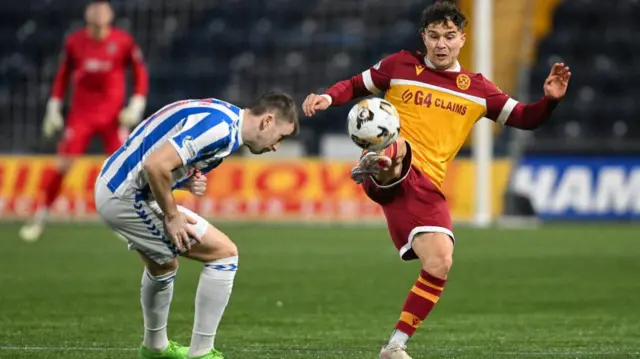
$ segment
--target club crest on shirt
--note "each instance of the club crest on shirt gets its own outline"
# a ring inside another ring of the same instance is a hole
[[[189,146],[192,141],[193,143],[193,137],[191,136],[185,136],[182,141],[182,147],[184,147]]]
[[[115,43],[111,42],[107,44],[107,48],[106,49],[108,54],[112,55],[116,52],[117,48],[117,45]]]
[[[471,80],[469,76],[465,74],[459,74],[456,79],[456,84],[458,88],[462,90],[468,90],[471,84]]]

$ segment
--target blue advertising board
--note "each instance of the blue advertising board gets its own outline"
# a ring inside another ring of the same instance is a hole
[[[541,219],[554,220],[576,220],[591,219],[624,221],[640,219],[640,157],[601,157],[532,156],[523,158],[515,167],[511,179],[511,190],[529,198],[537,214]]]

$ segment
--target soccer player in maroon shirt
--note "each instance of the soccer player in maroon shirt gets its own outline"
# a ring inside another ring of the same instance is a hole
[[[543,85],[544,96],[534,103],[520,103],[499,89],[481,74],[473,73],[462,68],[457,59],[466,38],[464,31],[467,19],[453,1],[440,0],[424,10],[420,30],[426,52],[399,51],[386,57],[377,64],[349,79],[336,83],[323,94],[310,94],[302,105],[305,115],[310,116],[331,106],[340,106],[353,99],[385,91],[385,99],[395,107],[400,117],[402,138],[380,154],[365,153],[351,175],[354,180],[362,185],[367,196],[383,208],[390,236],[402,260],[419,260],[421,264],[420,274],[409,292],[394,330],[388,342],[380,351],[379,359],[411,359],[406,350],[406,344],[439,301],[447,282],[452,265],[455,240],[449,208],[442,186],[447,170],[476,122],[484,116],[503,125],[525,130],[534,130],[546,121],[566,93],[571,75],[569,67],[562,63],[555,63]],[[387,159],[379,165],[380,155]]]
[[[148,87],[148,74],[139,48],[132,36],[126,32],[111,25],[115,14],[108,0],[94,0],[87,6],[85,14],[86,27],[73,33],[66,39],[59,68],[55,77],[43,124],[44,137],[50,138],[64,127],[64,135],[58,146],[59,157],[55,171],[46,181],[44,192],[44,203],[37,212],[33,220],[22,227],[19,234],[24,241],[37,241],[43,231],[49,208],[59,194],[64,177],[73,164],[74,158],[84,153],[94,135],[98,135],[102,141],[105,154],[111,154],[120,147],[128,135],[129,130],[141,120],[146,104],[146,98]],[[125,108],[126,80],[125,72],[128,66],[132,66],[134,77],[134,93]],[[62,114],[62,105],[70,77],[73,89],[65,126]]]

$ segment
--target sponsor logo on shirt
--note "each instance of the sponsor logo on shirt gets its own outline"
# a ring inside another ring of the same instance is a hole
[[[94,58],[89,58],[85,60],[84,65],[84,69],[88,72],[107,72],[112,70],[113,66],[112,62],[98,59]]]

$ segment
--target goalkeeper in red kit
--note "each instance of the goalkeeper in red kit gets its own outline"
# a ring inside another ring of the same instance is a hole
[[[101,139],[105,153],[110,154],[116,151],[123,143],[129,132],[142,118],[146,104],[148,85],[148,74],[142,58],[141,52],[133,37],[126,32],[111,25],[115,14],[108,0],[94,0],[89,3],[85,13],[86,27],[71,34],[65,42],[60,65],[54,80],[51,96],[47,104],[43,125],[43,133],[46,138],[50,138],[64,128],[64,134],[58,145],[58,159],[55,172],[45,179],[44,200],[33,219],[22,227],[19,234],[24,241],[37,241],[42,234],[50,207],[59,194],[64,177],[73,164],[75,157],[84,154],[93,136],[97,136]],[[125,104],[126,88],[126,68],[131,65],[134,77],[134,94]],[[62,106],[69,79],[72,83],[72,92],[68,114],[64,123],[62,112]]]

